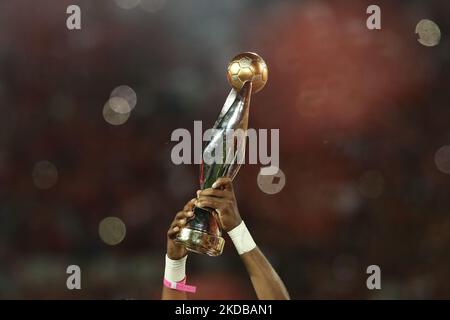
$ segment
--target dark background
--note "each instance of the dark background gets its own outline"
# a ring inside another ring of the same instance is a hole
[[[172,130],[182,127],[193,131],[193,120],[202,120],[205,128],[212,125],[230,89],[224,73],[229,59],[241,51],[259,52],[269,67],[268,85],[251,99],[250,128],[280,128],[280,166],[287,178],[283,191],[272,196],[259,190],[256,180],[260,165],[244,165],[234,183],[240,211],[255,239],[284,280],[292,298],[450,298],[450,183],[449,152],[436,152],[450,142],[449,75],[450,50],[448,38],[450,5],[449,1],[369,1],[167,0],[142,0],[143,4],[126,11],[118,5],[127,1],[101,1],[0,0],[0,298],[44,298],[159,299],[161,291],[167,228],[174,215],[198,188],[198,165],[174,165],[170,158]],[[230,240],[223,255],[216,258],[190,254],[188,265],[189,282],[198,286],[197,298],[255,298],[251,284]],[[126,124],[114,126],[105,121],[101,112],[113,89],[120,85],[128,85],[137,93],[137,104]],[[115,247],[102,243],[98,233],[99,221],[108,216],[120,217],[128,228],[125,239]],[[439,25],[443,37],[436,47],[426,47],[417,42],[416,24],[425,17]],[[58,179],[48,190],[37,187],[33,169],[41,161],[49,161],[57,169]],[[69,31],[66,27],[66,7],[72,3],[81,6],[82,30]],[[366,267],[372,264],[381,266],[383,289],[371,291],[366,288]],[[66,267],[71,264],[79,265],[82,271],[82,291],[66,289]],[[381,6],[382,30],[366,29],[366,8],[370,3]]]

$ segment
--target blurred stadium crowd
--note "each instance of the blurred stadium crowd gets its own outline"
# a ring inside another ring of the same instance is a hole
[[[170,135],[175,128],[193,129],[193,120],[202,120],[204,129],[212,125],[230,89],[224,73],[229,59],[241,51],[257,51],[270,67],[267,87],[251,99],[250,128],[280,128],[280,161],[287,185],[278,194],[268,195],[257,187],[258,165],[244,165],[234,183],[240,211],[255,239],[280,274],[294,299],[329,298],[450,298],[450,151],[449,101],[450,63],[448,1],[376,1],[382,10],[382,30],[367,30],[366,24],[368,1],[165,0],[38,1],[0,1],[0,200],[0,298],[44,298],[156,299],[160,297],[167,227],[174,216],[198,189],[198,165],[172,165]],[[188,260],[189,281],[198,286],[198,298],[255,298],[251,284],[229,240],[221,258],[191,255]],[[111,125],[102,113],[112,91],[122,84],[131,87],[137,95],[137,105],[123,124]],[[99,236],[99,222],[110,215],[120,218],[126,226],[126,236],[115,246],[105,244]],[[423,18],[434,20],[443,35],[438,45],[428,47],[417,42],[416,24]],[[79,265],[82,271],[82,291],[66,289],[66,267],[71,264]],[[82,30],[69,31],[66,27],[66,7],[78,3],[82,13]],[[382,270],[382,291],[366,289],[366,268],[375,263]]]

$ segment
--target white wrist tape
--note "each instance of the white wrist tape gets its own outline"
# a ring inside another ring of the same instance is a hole
[[[183,280],[186,276],[185,269],[187,257],[187,255],[184,257],[178,260],[173,260],[169,258],[166,253],[165,262],[165,267],[164,278],[170,281],[174,282],[178,282]]]
[[[256,244],[253,239],[244,222],[243,220],[239,225],[230,231],[228,233],[237,250],[238,254],[241,255],[252,250],[256,247]]]

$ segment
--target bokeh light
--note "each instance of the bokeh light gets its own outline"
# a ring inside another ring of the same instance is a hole
[[[130,112],[123,113],[114,111],[113,106],[117,110],[123,111],[128,109],[129,111],[129,106],[125,99],[116,97],[112,97],[105,104],[103,108],[103,116],[105,121],[112,125],[122,125],[128,120],[130,116]]]
[[[121,113],[128,113],[132,111],[135,107],[137,102],[137,96],[135,91],[130,87],[126,85],[122,85],[117,87],[111,92],[110,98],[112,99],[115,98],[119,98],[119,105],[117,110],[112,102],[111,104],[111,108],[116,112]],[[121,100],[125,100],[126,104],[125,103]]]
[[[111,97],[108,102],[111,109],[115,112],[121,114],[127,114],[131,112],[131,108],[129,104],[124,98],[115,96],[113,97]]]
[[[124,223],[120,218],[116,217],[107,217],[100,222],[98,229],[99,235],[102,241],[107,244],[113,246],[118,244],[122,242],[126,235],[126,227]]]
[[[445,145],[440,148],[436,151],[434,159],[437,169],[443,173],[448,174],[450,174],[450,145]]]
[[[335,209],[337,213],[341,216],[346,217],[350,217],[356,213],[359,208],[361,204],[361,197],[359,193],[358,194],[358,189],[354,186],[349,184],[345,184],[340,186],[337,190],[335,201]]]
[[[423,19],[418,22],[416,26],[415,33],[419,35],[418,42],[425,46],[430,47],[438,45],[440,41],[441,37],[441,32],[439,27],[433,20]]]
[[[52,187],[57,183],[58,179],[58,172],[56,166],[52,163],[48,161],[41,161],[36,163],[32,171],[32,176],[33,182],[36,187],[40,189],[48,189]]]
[[[278,193],[284,188],[286,181],[286,179],[285,175],[281,169],[277,168],[277,170],[275,174],[262,174],[262,171],[259,172],[257,178],[257,183],[261,191],[268,194],[274,194]]]

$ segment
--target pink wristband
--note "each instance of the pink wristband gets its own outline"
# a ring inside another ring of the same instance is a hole
[[[168,280],[165,278],[164,277],[163,283],[166,287],[180,291],[195,293],[196,291],[196,287],[194,286],[186,285],[186,278],[181,281],[177,282],[175,282]]]

